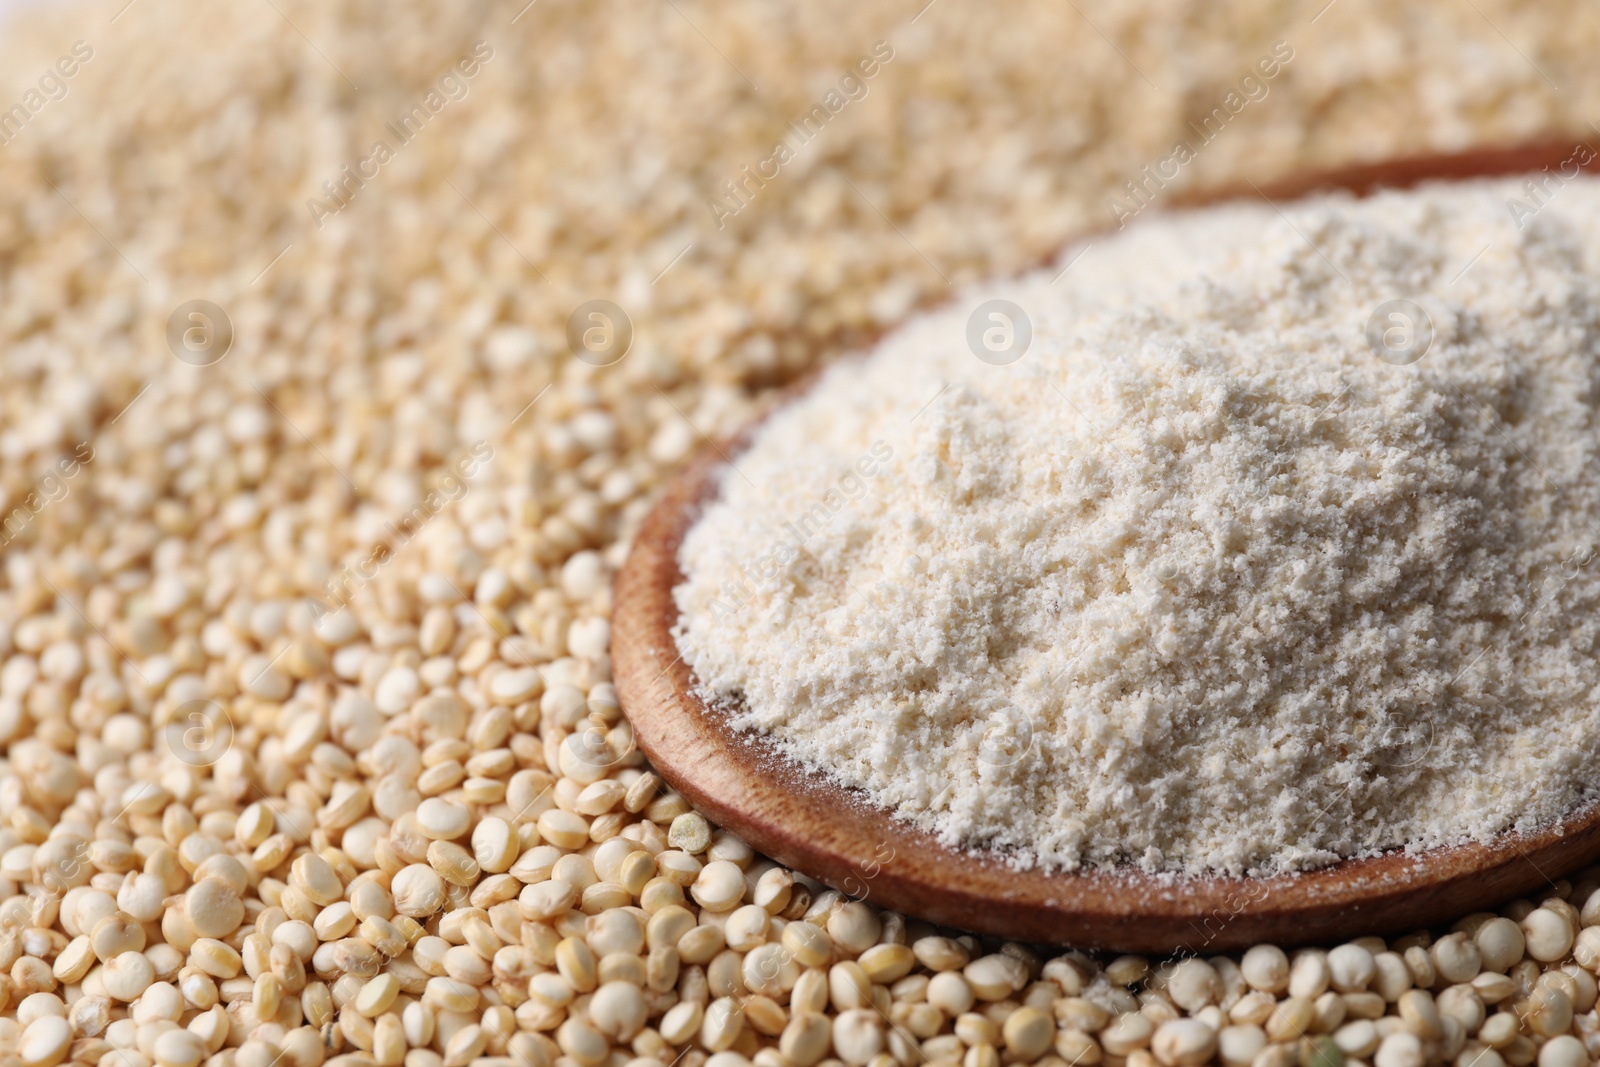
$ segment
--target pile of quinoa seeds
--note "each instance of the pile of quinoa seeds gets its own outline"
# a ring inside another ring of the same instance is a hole
[[[0,36],[0,423],[0,1065],[121,1067],[468,1067],[1084,1065],[1586,1064],[1595,1052],[1600,870],[1560,876],[1532,897],[1427,933],[1286,955],[1273,947],[1175,962],[987,942],[887,912],[797,877],[705,823],[635,753],[609,681],[610,580],[653,493],[696,447],[742,422],[771,389],[962,285],[1020,271],[1108,217],[1106,199],[1159,160],[1283,40],[1295,55],[1183,169],[1180,183],[1270,179],[1300,166],[1577,130],[1600,111],[1600,20],[1582,3],[1235,2],[1180,9],[1152,0],[994,5],[844,0],[786,5],[271,0],[207,5],[117,1],[23,6]],[[789,121],[834,93],[840,109],[764,186],[725,187],[769,160]],[[606,299],[629,317],[598,322],[573,311]]]

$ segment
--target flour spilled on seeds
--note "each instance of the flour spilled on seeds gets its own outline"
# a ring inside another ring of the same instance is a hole
[[[1594,565],[1600,518],[1600,182],[1578,180],[1520,229],[1505,207],[1516,181],[1431,186],[1364,199],[1325,197],[1283,208],[1251,203],[1153,219],[1099,243],[1057,284],[1054,270],[963,297],[891,335],[865,360],[842,364],[763,426],[682,546],[678,644],[709,696],[786,753],[958,846],[991,848],[1052,868],[1132,862],[1150,871],[1255,873],[1301,870],[1398,846],[1416,850],[1544,827],[1585,803],[1584,770],[1600,757],[1600,568]],[[1032,325],[1026,355],[1005,366],[976,358],[967,338],[972,309],[991,298],[1012,301]]]

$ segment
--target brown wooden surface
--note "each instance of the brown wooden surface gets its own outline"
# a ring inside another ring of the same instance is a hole
[[[937,923],[1020,940],[1152,953],[1220,951],[1266,941],[1290,946],[1435,925],[1547,884],[1549,880],[1600,855],[1600,810],[1590,810],[1547,832],[1408,856],[1398,853],[1337,864],[1315,872],[1269,879],[1209,877],[1165,882],[1136,871],[1051,873],[1012,869],[994,855],[953,851],[798,765],[765,750],[758,740],[732,731],[692,693],[692,677],[670,634],[678,615],[671,591],[682,579],[676,558],[683,538],[716,488],[721,458],[745,447],[753,426],[733,440],[699,455],[669,486],[648,517],[617,580],[612,640],[616,686],[639,745],[659,773],[703,812],[768,855],[855,897]],[[1575,140],[1404,161],[1278,182],[1262,191],[1278,198],[1336,186],[1363,193],[1379,185],[1408,185],[1422,180],[1516,173],[1559,163],[1570,156]],[[1215,193],[1187,198],[1189,204],[1223,198]]]

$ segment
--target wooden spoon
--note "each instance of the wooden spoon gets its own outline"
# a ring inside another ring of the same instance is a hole
[[[1410,855],[1398,852],[1339,863],[1313,872],[1263,879],[1217,876],[1164,881],[1137,870],[1054,872],[1012,869],[999,854],[955,851],[765,746],[757,736],[734,732],[693,693],[693,679],[670,633],[679,615],[671,591],[683,580],[677,560],[683,538],[715,491],[720,467],[747,445],[760,420],[729,441],[705,451],[671,482],[647,518],[616,582],[612,645],[616,686],[637,742],[658,773],[705,814],[768,855],[849,895],[938,924],[1019,940],[1137,952],[1202,954],[1265,942],[1290,945],[1431,927],[1534,889],[1600,855],[1600,808],[1591,808],[1544,832]],[[1375,188],[1555,168],[1573,156],[1573,141],[1405,160],[1301,177],[1274,186],[1264,194],[1281,198],[1335,187],[1363,194]],[[1224,199],[1229,192],[1186,198],[1187,205]]]

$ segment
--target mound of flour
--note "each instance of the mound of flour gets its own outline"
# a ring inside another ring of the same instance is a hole
[[[1600,735],[1600,181],[1570,182],[1519,229],[1507,201],[1526,199],[1516,181],[1443,185],[1360,200],[1331,196],[1278,210],[1261,202],[1152,219],[1092,245],[1058,282],[1054,270],[962,298],[901,328],[865,357],[834,366],[808,395],[768,420],[683,543],[678,645],[706,692],[739,725],[955,845],[1004,849],[1018,862],[1068,867],[1133,861],[1149,870],[1255,872],[1301,869],[1390,847],[1427,848],[1546,824],[1584,803]],[[972,313],[993,298],[1012,302],[1032,326],[1026,354],[1004,366],[977,357],[968,335],[1014,345],[1020,317]],[[1392,300],[1409,300],[1427,316],[1382,310]]]

